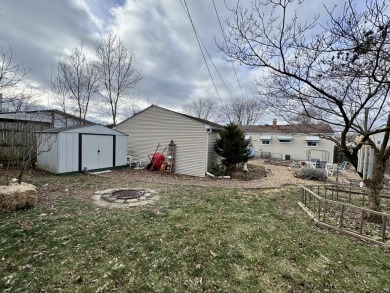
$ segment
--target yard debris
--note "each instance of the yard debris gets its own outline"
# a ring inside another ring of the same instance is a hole
[[[19,185],[18,180],[17,178],[12,178],[9,183],[9,185],[12,185],[10,186],[15,185]]]

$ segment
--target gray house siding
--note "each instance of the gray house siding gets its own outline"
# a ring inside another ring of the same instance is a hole
[[[127,147],[128,151],[133,158],[142,159],[149,162],[148,154],[153,154],[158,144],[160,143],[159,152],[162,152],[172,139],[176,145],[174,161],[174,171],[177,173],[201,177],[205,176],[206,168],[206,154],[207,130],[205,124],[175,112],[156,106],[152,106],[139,114],[128,119],[118,125],[115,129],[129,135]],[[209,145],[213,143],[213,135],[209,135]],[[209,151],[209,157],[214,159],[214,154]]]

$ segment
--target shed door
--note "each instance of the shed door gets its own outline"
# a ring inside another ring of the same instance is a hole
[[[99,168],[102,168],[113,167],[113,136],[99,136],[99,145],[98,160]]]
[[[108,136],[94,135],[82,134],[82,149],[81,153],[82,157],[81,166],[82,171],[85,167],[90,170],[111,167],[113,166],[113,136]]]

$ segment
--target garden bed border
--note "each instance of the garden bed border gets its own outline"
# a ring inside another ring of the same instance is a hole
[[[386,247],[386,248],[390,248],[389,244],[385,242],[386,234],[386,226],[390,218],[390,214],[374,211],[366,208],[360,207],[347,203],[339,202],[334,200],[323,198],[308,188],[302,185],[299,186],[302,200],[297,203],[303,211],[314,221],[315,225],[334,230],[341,233],[345,234]],[[374,214],[382,216],[382,221],[381,242],[369,236],[363,235],[363,229],[365,218],[365,213],[369,214]],[[361,214],[360,221],[360,226],[359,233],[349,230],[343,228],[342,225],[344,217],[344,211],[345,207],[359,210]],[[325,222],[326,208],[326,203],[330,203],[339,206],[341,211],[340,220],[338,227],[329,224]],[[322,187],[326,188],[330,185],[324,185]],[[318,190],[321,186],[317,186]],[[323,220],[321,222],[321,216],[322,216]],[[321,213],[323,207],[322,215]]]

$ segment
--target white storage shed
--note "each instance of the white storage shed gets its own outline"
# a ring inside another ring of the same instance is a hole
[[[68,127],[48,129],[38,134],[37,163],[38,168],[52,173],[59,174],[82,171],[86,170],[93,171],[123,167],[127,166],[127,135],[118,131],[99,125],[78,125]]]

